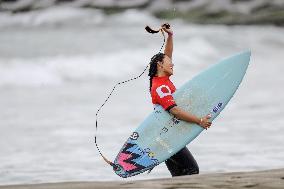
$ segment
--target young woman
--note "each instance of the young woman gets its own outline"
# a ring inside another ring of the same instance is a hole
[[[170,28],[163,25],[162,28],[168,35],[165,48],[164,53],[159,53],[155,55],[151,58],[149,73],[150,79],[150,89],[152,100],[154,107],[160,105],[167,111],[172,114],[177,118],[188,122],[195,123],[202,127],[206,129],[211,127],[210,116],[209,114],[201,118],[198,117],[183,110],[177,106],[172,96],[176,89],[172,82],[169,79],[172,74],[173,76],[173,68],[174,64],[172,63],[173,41],[173,33]],[[176,176],[198,174],[199,170],[198,164],[188,149],[185,146],[184,148],[171,157],[165,161],[166,165],[170,172],[173,177]]]

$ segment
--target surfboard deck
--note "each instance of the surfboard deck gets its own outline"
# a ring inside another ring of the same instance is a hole
[[[117,168],[114,170],[117,175],[124,178],[133,176],[151,169],[164,161],[179,151],[197,137],[204,129],[198,125],[180,120],[176,118],[165,110],[159,105],[139,126],[125,142],[114,161]],[[211,121],[215,119],[228,103],[238,88],[246,72],[251,55],[250,51],[246,51],[233,56],[220,61],[220,62],[211,66],[180,87],[173,95],[176,104],[184,110],[200,117],[211,113],[212,116]]]

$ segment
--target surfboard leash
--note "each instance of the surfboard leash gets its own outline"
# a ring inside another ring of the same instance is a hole
[[[142,73],[141,74],[137,76],[124,81],[119,82],[115,84],[111,91],[108,95],[104,102],[98,109],[96,113],[96,130],[94,138],[95,140],[95,144],[98,151],[100,155],[106,163],[107,163],[111,166],[112,166],[114,170],[117,170],[119,168],[115,164],[106,158],[102,153],[98,145],[97,140],[98,122],[98,116],[100,111],[107,102],[113,93],[115,89],[118,85],[124,84],[131,81],[135,80],[139,78],[145,73],[147,69],[150,64],[150,62],[144,69]],[[168,24],[163,24],[161,28],[157,30],[155,30],[151,28],[148,26],[145,27],[145,30],[149,33],[153,34],[161,32],[163,36],[163,43],[159,51],[159,53],[161,52],[165,44],[165,36],[164,32],[162,28],[163,27],[169,28],[171,26]]]
[[[139,78],[144,74],[147,69],[149,65],[149,63],[144,69],[142,73],[139,75],[130,79],[120,82],[116,83],[107,97],[104,102],[99,108],[97,111],[96,116],[96,132],[97,134],[98,126],[98,115],[103,106],[105,105],[113,93],[115,89],[118,85],[124,84],[131,81],[135,80]],[[100,149],[97,143],[97,136],[95,133],[94,139],[95,137],[95,141],[96,147],[99,153],[106,162],[107,163],[113,167],[115,169],[117,169],[117,167],[114,163],[109,160],[102,154]]]

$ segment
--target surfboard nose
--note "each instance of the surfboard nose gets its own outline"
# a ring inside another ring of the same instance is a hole
[[[238,57],[239,60],[236,62],[239,64],[244,65],[242,66],[244,70],[246,70],[250,62],[251,55],[251,51],[249,50],[245,50],[247,51],[242,52],[238,55],[235,56]]]
[[[234,55],[236,56],[232,56],[240,59],[243,61],[240,61],[240,62],[249,64],[250,60],[249,62],[251,55],[251,50],[246,50],[242,52],[239,52],[241,53]]]
[[[229,69],[233,69],[235,73],[236,72],[242,73],[244,74],[250,62],[251,52],[250,50],[246,50],[244,51],[227,58],[223,59],[219,65],[220,66],[219,69],[223,69],[224,70]],[[224,68],[221,68],[222,67]]]
[[[249,50],[246,50],[240,53],[241,54],[250,56],[251,54],[251,50],[247,49]]]
[[[239,54],[240,55],[247,58],[249,60],[251,56],[251,50],[247,50]]]

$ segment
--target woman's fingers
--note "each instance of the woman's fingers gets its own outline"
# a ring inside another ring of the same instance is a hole
[[[169,34],[173,34],[173,30],[172,32],[171,28],[167,28],[166,26],[162,26],[162,31],[164,31]]]
[[[169,23],[165,23],[160,27],[170,29],[170,24]]]
[[[206,123],[202,124],[202,127],[207,130],[209,128],[211,128],[209,127],[213,124],[210,122],[204,122]]]
[[[210,127],[212,124],[212,122],[208,120],[212,117],[211,114],[207,114],[204,118],[201,119],[203,120],[201,124],[200,123],[201,127],[202,127],[207,130],[209,127],[210,129]]]
[[[207,126],[202,124],[203,125],[200,125],[202,128],[207,130]]]

